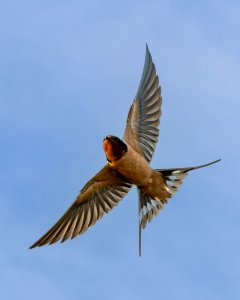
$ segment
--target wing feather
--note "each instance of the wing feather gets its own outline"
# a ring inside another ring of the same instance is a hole
[[[70,238],[74,238],[79,234],[84,233],[89,227],[93,225],[107,213],[115,207],[123,197],[127,194],[131,187],[131,184],[126,181],[122,176],[118,176],[117,172],[106,165],[103,169],[88,182],[83,188],[78,196],[73,203],[60,219],[37,241],[29,248],[55,243],[60,240],[63,242]]]
[[[127,120],[126,127],[124,134],[124,140],[129,144],[139,153],[144,156],[147,161],[150,162],[152,158],[158,138],[159,133],[158,128],[160,122],[162,98],[161,97],[161,89],[159,85],[159,81],[154,64],[150,53],[148,47],[146,47],[146,53],[144,67],[142,76],[137,93],[134,100],[129,112]]]

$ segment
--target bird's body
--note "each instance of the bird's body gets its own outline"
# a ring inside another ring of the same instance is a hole
[[[111,151],[107,152],[105,151],[108,161],[108,165],[119,173],[126,178],[127,181],[135,185],[140,189],[146,194],[153,198],[161,199],[172,196],[167,192],[165,183],[160,173],[150,167],[149,163],[144,159],[142,155],[141,155],[133,149],[131,145],[126,144],[127,148],[127,151],[123,153],[122,157],[115,160],[113,155]],[[111,137],[106,137],[108,144]],[[112,157],[110,162],[109,157]]]
[[[152,172],[152,170],[150,166],[144,158],[138,153],[129,145],[125,144],[127,145],[127,150],[120,159],[116,160],[112,159],[111,161],[108,161],[109,166],[115,170],[120,173],[131,183],[137,186],[143,186],[147,185],[150,179]]]
[[[152,218],[157,215],[159,211],[176,192],[189,171],[210,165],[218,161],[195,167],[167,169],[153,169],[149,164],[152,158],[158,138],[159,133],[158,126],[160,122],[162,98],[158,77],[149,51],[147,46],[144,68],[142,76],[138,90],[128,114],[124,135],[122,140],[114,136],[109,135],[104,138],[103,145],[107,160],[107,164],[90,180],[83,187],[73,203],[57,223],[53,226],[37,241],[33,244],[30,248],[47,244],[52,244],[60,240],[63,242],[70,237],[73,238],[84,232],[106,213],[108,213],[126,195],[133,185],[137,186],[138,191],[139,221],[139,253],[141,256],[141,231]]]

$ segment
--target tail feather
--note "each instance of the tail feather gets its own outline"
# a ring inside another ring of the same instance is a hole
[[[219,160],[216,160],[212,162],[205,164],[197,166],[192,167],[180,168],[164,169],[155,169],[158,171],[162,173],[170,175],[170,174],[174,175],[177,174],[184,173],[201,168],[209,166],[218,162],[222,160],[221,159],[217,159]]]
[[[161,199],[162,200],[157,199],[153,199],[148,195],[147,195],[138,187],[138,205],[139,227],[139,256],[141,256],[141,232],[146,226],[147,222],[151,222],[152,218],[158,214],[159,210],[163,208],[164,204],[166,204],[169,198]],[[201,168],[211,165],[220,161],[220,159],[209,163],[193,167],[182,168],[164,169],[156,169],[162,176],[164,180],[166,185],[165,187],[170,196],[168,197],[171,198],[178,190],[178,188],[183,184],[183,179],[187,176],[189,171],[195,170]]]
[[[152,199],[138,188],[138,206],[139,226],[139,256],[141,256],[141,233],[142,229],[144,229],[148,221],[150,223],[153,217],[157,216],[159,212],[159,210],[163,208],[163,205],[161,201],[156,199]]]
[[[139,256],[141,256],[141,232],[146,226],[147,222],[151,222],[153,217],[154,217],[158,216],[159,210],[163,208],[163,204],[160,200],[156,199],[153,199],[144,193],[143,192],[139,187],[138,190],[138,202],[139,214],[138,212],[139,220]]]

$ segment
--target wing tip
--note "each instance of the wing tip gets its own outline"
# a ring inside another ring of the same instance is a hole
[[[40,245],[36,242],[37,243],[32,244],[28,249],[30,250],[37,247],[42,246]]]
[[[148,44],[147,43],[146,41],[146,49],[145,54],[146,52],[145,56],[145,60],[146,62],[148,57],[151,61],[151,55]]]
[[[146,52],[150,52],[149,49],[147,41],[146,44]]]
[[[49,241],[46,243],[39,241],[38,241],[31,245],[28,249],[30,250],[34,248],[41,247],[45,245],[52,245],[59,241],[60,240],[52,240],[54,241]],[[70,238],[72,239],[76,237],[72,235],[66,238],[62,238],[60,241],[61,245],[63,243]]]

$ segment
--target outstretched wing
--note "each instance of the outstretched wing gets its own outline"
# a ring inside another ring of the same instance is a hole
[[[159,84],[159,80],[156,71],[151,55],[149,51],[148,46],[146,46],[145,62],[142,76],[138,90],[132,105],[129,112],[126,124],[126,128],[124,134],[124,140],[129,144],[139,153],[144,156],[147,161],[150,162],[152,158],[158,138],[159,133],[158,126],[160,122],[159,120],[161,115],[161,106],[162,102],[161,91]]]
[[[115,207],[122,198],[127,194],[131,187],[124,177],[106,165],[103,169],[90,180],[83,188],[71,206],[57,222],[53,227],[52,227],[37,241],[29,248],[32,248],[49,244],[53,244],[61,239],[61,242],[66,241],[69,237],[73,238],[80,234],[84,233],[89,227],[95,224],[97,220],[101,219],[105,213],[107,213]]]

